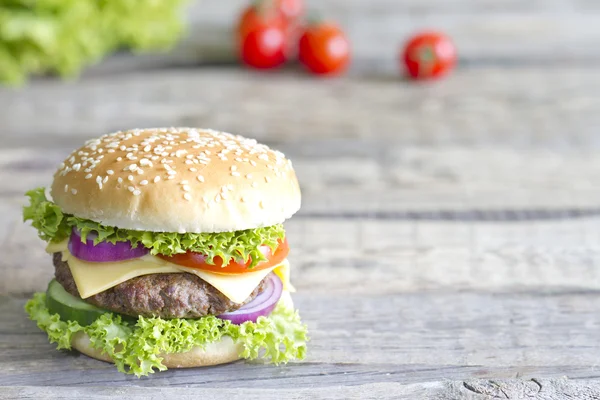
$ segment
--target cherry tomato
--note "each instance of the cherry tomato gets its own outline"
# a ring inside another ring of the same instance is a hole
[[[291,21],[296,21],[303,15],[305,6],[303,0],[277,0],[276,5],[278,9],[284,16],[286,18]]]
[[[344,33],[336,24],[330,23],[321,23],[309,26],[301,37],[299,47],[299,56],[300,62],[306,66],[311,73],[320,74],[338,74],[344,71],[347,67],[350,61],[350,45],[348,40]]]
[[[445,75],[455,66],[457,58],[456,48],[450,39],[444,34],[437,32],[425,32],[414,36],[409,40],[405,46],[402,57],[407,72],[413,79],[422,79],[437,78]]]
[[[245,262],[232,261],[224,267],[221,257],[214,257],[214,264],[207,264],[205,255],[200,253],[190,252],[170,256],[158,255],[158,257],[175,264],[193,268],[203,269],[202,270],[224,274],[237,274],[257,271],[275,266],[284,261],[289,252],[288,240],[284,238],[284,242],[280,242],[274,253],[271,252],[270,248],[266,246],[262,250],[268,260],[259,263],[251,269],[248,268],[251,261]]]
[[[284,63],[286,59],[286,45],[287,23],[283,15],[276,10],[271,8],[261,7],[250,7],[245,10],[240,19],[237,30],[239,51],[240,58],[245,64],[255,68],[262,69],[274,68]]]

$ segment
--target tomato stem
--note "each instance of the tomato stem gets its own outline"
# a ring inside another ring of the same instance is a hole
[[[258,14],[263,17],[268,16],[273,12],[274,12],[276,7],[275,2],[275,0],[255,0],[253,4],[253,6]]]
[[[310,10],[307,16],[306,21],[306,25],[309,26],[315,26],[321,24],[324,20],[320,12],[314,10]]]

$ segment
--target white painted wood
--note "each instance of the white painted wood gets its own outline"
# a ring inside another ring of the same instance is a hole
[[[90,399],[126,396],[133,399],[157,399],[177,397],[184,400],[201,398],[209,400],[216,399],[231,399],[236,400],[281,398],[292,399],[330,399],[334,398],[353,399],[392,399],[407,400],[420,399],[459,400],[463,399],[478,400],[490,399],[490,396],[501,396],[498,398],[516,399],[525,398],[535,400],[555,400],[569,398],[590,399],[597,398],[600,388],[596,381],[570,381],[563,379],[536,379],[535,381],[501,380],[458,381],[454,382],[443,381],[405,385],[393,383],[380,383],[341,387],[337,386],[325,389],[312,388],[262,390],[258,389],[208,389],[155,387],[157,388],[144,388],[132,387],[128,388],[50,387],[23,386],[19,387],[0,387],[0,399],[25,398],[43,399],[55,396],[66,399]]]
[[[387,141],[416,146],[465,146],[477,148],[488,146],[507,146],[516,150],[531,147],[550,149],[598,149],[599,142],[595,139],[600,120],[599,107],[600,77],[593,68],[566,67],[562,68],[491,68],[459,71],[449,79],[433,84],[411,84],[394,75],[318,80],[287,71],[264,75],[236,69],[166,70],[96,77],[69,84],[53,81],[41,81],[22,89],[0,89],[0,114],[2,146],[11,148],[29,144],[47,148],[77,137],[88,138],[115,130],[153,126],[195,126],[215,128],[301,148],[304,141],[327,139],[333,143],[349,139],[368,141],[386,140],[378,145],[384,150]]]

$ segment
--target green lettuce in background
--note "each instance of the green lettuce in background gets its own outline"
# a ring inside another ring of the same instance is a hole
[[[106,54],[121,48],[128,48],[137,51],[166,48],[173,44],[181,35],[183,26],[180,10],[185,0],[0,0],[0,82],[12,84],[22,84],[30,74],[58,73],[62,76],[76,75],[82,68],[99,60]]]

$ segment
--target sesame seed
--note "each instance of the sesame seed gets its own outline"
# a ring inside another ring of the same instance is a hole
[[[231,172],[232,171],[236,171],[237,170],[237,166],[233,165],[230,167]]]
[[[183,190],[187,192],[190,191],[190,186],[188,185],[183,185]]]
[[[161,176],[156,176],[153,181],[155,183],[159,182],[161,178],[159,177]]]
[[[234,171],[230,173],[232,174],[231,175],[235,177],[239,177],[241,174],[238,172]]]
[[[113,175],[114,173],[114,171],[112,170],[108,170],[105,172],[109,175]]]
[[[85,179],[89,179],[92,178],[92,174],[90,173],[88,173],[85,177]]]
[[[142,180],[140,183],[140,185],[144,186],[148,184],[148,181],[146,180]]]
[[[170,175],[171,175],[171,176],[176,174],[176,171],[170,170],[166,172],[168,173],[166,174]]]
[[[118,182],[119,183],[123,183],[123,179],[120,177],[119,176],[117,180]]]
[[[183,180],[179,183],[183,185],[188,184],[188,181],[187,180]]]
[[[150,145],[146,145],[148,146],[145,146],[143,150],[146,152],[149,152],[151,150],[151,146]]]
[[[194,163],[193,161],[188,159],[188,160],[185,161],[185,164],[190,165]]]
[[[130,181],[133,181],[134,179],[135,178],[131,175],[129,175],[127,179]]]
[[[197,169],[193,167],[188,169],[190,170],[188,171],[195,172],[197,171]]]
[[[77,193],[77,190],[75,189],[71,189],[71,193],[74,195],[78,194]]]
[[[201,182],[205,182],[205,180],[203,176],[202,175],[198,175],[197,178],[198,181]]]
[[[64,187],[64,192],[66,193],[68,190],[69,185],[67,183]]]
[[[108,180],[108,176],[105,176],[103,180],[103,183],[106,183]]]
[[[117,157],[116,161],[117,160],[118,161],[122,161],[122,157]]]
[[[74,164],[72,168],[73,170],[78,171],[80,170],[81,166],[81,164],[79,163],[75,164]]]
[[[170,175],[165,179],[170,180],[174,179],[174,176],[172,175]]]
[[[137,189],[133,191],[133,195],[137,196],[141,194],[141,191],[138,189]]]
[[[141,169],[137,169],[137,174],[139,175],[141,175],[145,172]]]
[[[128,186],[128,190],[131,192],[132,192],[136,189],[132,186]]]
[[[250,160],[250,164],[253,166],[256,166],[257,164],[254,160]]]
[[[235,158],[236,161],[241,162],[243,161],[242,158],[236,157],[238,158]]]
[[[184,195],[183,196],[185,200],[190,201],[191,201],[192,198],[190,194],[188,193],[184,193]]]
[[[248,179],[252,179],[253,177],[251,173],[250,173],[246,175],[247,180]]]

